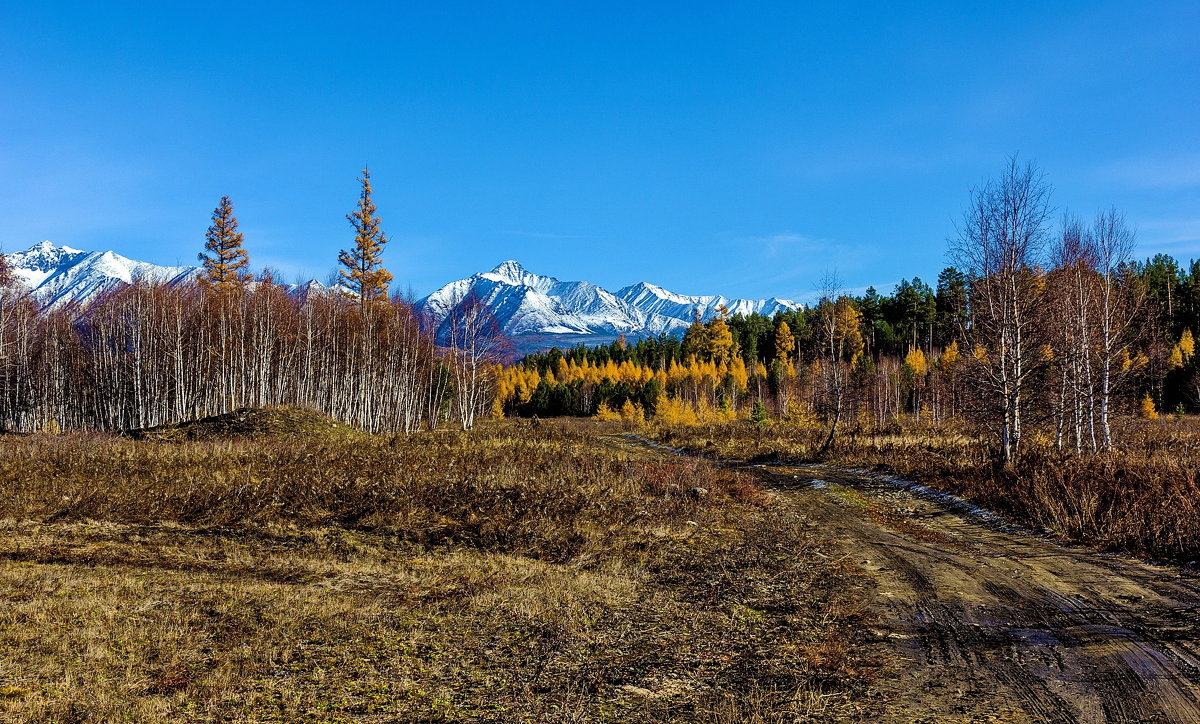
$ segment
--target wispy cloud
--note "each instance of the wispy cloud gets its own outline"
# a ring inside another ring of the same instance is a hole
[[[542,239],[578,239],[585,238],[584,235],[540,232],[513,230],[505,230],[500,232],[506,235]]]
[[[783,255],[833,255],[846,251],[848,247],[831,239],[814,237],[794,232],[781,232],[772,234],[736,237],[737,242],[750,251],[756,251],[768,258],[773,258]]]
[[[1143,221],[1138,224],[1139,246],[1146,252],[1166,251],[1172,253],[1189,253],[1200,252],[1200,218],[1194,219],[1164,219]]]
[[[1100,167],[1097,172],[1097,176],[1106,181],[1120,183],[1142,188],[1164,189],[1200,186],[1200,153],[1183,154],[1167,156],[1162,155],[1137,157],[1114,162]]]

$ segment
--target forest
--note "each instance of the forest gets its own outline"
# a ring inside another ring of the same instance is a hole
[[[437,344],[408,301],[388,292],[392,277],[380,260],[387,241],[374,205],[369,174],[363,170],[358,207],[347,217],[355,231],[355,245],[339,254],[339,285],[328,292],[291,293],[275,282],[269,270],[254,275],[230,198],[223,197],[211,217],[197,283],[173,286],[138,281],[105,294],[85,307],[42,308],[20,285],[0,255],[0,431],[43,432],[74,430],[127,431],[219,414],[238,408],[295,405],[321,411],[343,422],[371,432],[408,432],[453,422],[465,429],[473,426],[479,412],[488,410],[495,339],[480,308],[466,303],[453,310],[449,346]]]
[[[532,354],[500,375],[495,415],[656,417],[670,423],[712,423],[753,416],[757,422],[823,420],[832,435],[838,426],[882,429],[902,417],[935,422],[955,420],[984,425],[1007,460],[1027,427],[1046,429],[1059,449],[1096,451],[1113,447],[1111,419],[1113,415],[1182,416],[1200,410],[1200,372],[1192,329],[1200,329],[1200,261],[1183,265],[1164,253],[1142,261],[1135,259],[1135,232],[1118,210],[1103,210],[1087,221],[1068,213],[1054,220],[1047,186],[1039,169],[1012,161],[1000,176],[973,194],[950,252],[955,264],[939,272],[934,287],[919,278],[900,281],[889,295],[870,287],[861,296],[843,292],[836,279],[825,279],[817,303],[770,317],[722,314],[706,322],[697,318],[682,339],[665,336]]]
[[[1193,669],[1160,653],[1155,631],[1172,630],[1197,600],[1178,572],[1200,555],[1200,369],[1192,330],[1200,329],[1200,264],[1134,257],[1135,231],[1115,209],[1086,220],[1054,214],[1040,170],[1014,162],[971,196],[937,285],[905,279],[890,293],[849,294],[829,275],[815,304],[776,315],[697,317],[685,334],[544,351],[505,364],[505,342],[485,305],[466,297],[436,326],[389,289],[382,232],[365,170],[337,286],[299,295],[250,265],[229,197],[213,211],[196,284],[136,283],[105,293],[85,307],[41,308],[0,260],[0,432],[0,576],[0,715],[14,721],[503,721],[776,722],[886,719],[901,704],[939,721],[963,713],[962,699],[940,695],[965,681],[996,695],[967,698],[982,722],[1005,700],[1033,712],[1051,711],[1028,679],[1028,661],[1056,657],[1084,693],[1150,713],[1183,696],[1130,696],[1124,682],[1149,669],[1163,682],[1184,681]],[[962,642],[963,668],[936,659],[963,632],[990,638]],[[1132,553],[1161,562],[1095,556],[1093,548]],[[1069,637],[1079,631],[1106,632],[1086,646]],[[1047,617],[1046,601],[1062,601],[1065,614]]]

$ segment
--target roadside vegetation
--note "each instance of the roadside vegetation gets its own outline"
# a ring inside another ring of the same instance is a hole
[[[854,642],[863,626],[859,579],[807,531],[802,514],[747,476],[695,459],[658,457],[600,436],[620,426],[566,421],[492,424],[470,431],[380,437],[354,431],[321,416],[285,410],[235,412],[136,440],[104,434],[0,436],[0,672],[0,720],[21,722],[156,721],[637,721],[784,722],[849,717],[860,711],[875,665],[856,654]]]
[[[846,292],[832,274],[823,281],[815,304],[765,315],[718,312],[714,319],[696,318],[681,340],[668,336],[532,354],[499,374],[494,416],[588,415],[631,425],[649,424],[660,440],[724,457],[812,461],[869,466],[933,484],[1071,540],[1182,562],[1200,559],[1200,480],[1196,461],[1200,459],[1200,361],[1193,331],[1200,328],[1200,261],[1185,266],[1165,254],[1137,262],[1135,232],[1116,209],[1100,209],[1089,222],[1068,213],[1058,217],[1042,170],[1013,158],[995,176],[971,191],[949,247],[952,266],[941,270],[935,288],[916,278],[899,282],[891,294]]]
[[[1124,445],[1112,452],[1083,456],[1060,450],[1044,432],[1033,436],[1009,465],[997,464],[992,446],[974,430],[960,425],[897,420],[887,427],[851,426],[829,451],[821,452],[828,428],[819,424],[757,424],[749,422],[701,426],[657,425],[646,434],[666,444],[716,458],[771,462],[817,462],[893,473],[966,498],[1024,524],[1051,533],[1065,540],[1185,563],[1200,560],[1200,418],[1163,418],[1152,420],[1123,417],[1115,420],[1116,432]]]

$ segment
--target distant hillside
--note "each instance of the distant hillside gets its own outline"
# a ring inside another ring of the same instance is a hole
[[[444,326],[451,309],[472,296],[489,308],[502,332],[513,339],[514,345],[522,351],[583,343],[603,343],[623,334],[629,338],[681,333],[689,326],[696,311],[705,319],[713,318],[722,304],[732,313],[760,313],[772,316],[776,311],[800,307],[796,302],[774,298],[762,300],[733,299],[717,295],[693,296],[677,294],[645,281],[613,292],[586,281],[564,281],[530,272],[517,262],[509,260],[489,271],[447,284],[418,303],[419,309]]]
[[[418,302],[416,307],[439,327],[439,334],[444,338],[446,321],[452,309],[472,296],[488,307],[502,333],[511,338],[516,352],[527,352],[554,346],[606,343],[622,335],[631,339],[662,334],[682,334],[698,310],[703,319],[713,318],[722,304],[732,313],[773,315],[777,311],[800,307],[797,302],[774,298],[759,300],[733,299],[718,295],[691,296],[675,293],[645,281],[611,292],[587,281],[564,281],[530,272],[516,261],[505,261],[491,270],[447,284]],[[6,256],[16,275],[48,309],[72,304],[85,305],[102,293],[139,280],[171,284],[185,283],[199,272],[198,266],[162,266],[127,258],[111,251],[84,251],[46,241]],[[297,295],[327,289],[318,281],[283,286]]]
[[[88,252],[43,241],[25,250],[6,254],[6,259],[19,280],[32,291],[33,295],[44,307],[52,309],[71,304],[85,305],[103,293],[137,281],[143,281],[173,285],[183,283],[193,278],[201,269],[197,266],[165,266],[129,259],[112,251]],[[283,284],[284,288],[296,295],[326,288],[319,282],[313,280],[302,284]]]

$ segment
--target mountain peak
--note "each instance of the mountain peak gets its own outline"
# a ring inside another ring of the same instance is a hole
[[[518,261],[512,260],[506,260],[494,267],[490,272],[500,276],[519,278],[529,272]]]
[[[533,273],[529,271],[518,262],[514,260],[508,260],[501,263],[488,272],[484,276],[493,280],[519,286],[542,287],[557,283],[557,279]]]
[[[49,253],[72,254],[76,254],[85,253],[80,250],[64,245],[59,246],[48,240],[44,240],[28,248],[23,254],[45,254]]]
[[[446,321],[459,301],[471,295],[488,307],[503,332],[516,340],[519,347],[528,350],[586,342],[607,342],[624,333],[628,338],[684,333],[698,311],[706,320],[716,316],[721,304],[728,305],[730,313],[773,315],[776,311],[798,307],[776,300],[728,299],[720,295],[691,296],[674,293],[655,284],[644,281],[625,288],[614,294],[592,283],[581,281],[564,281],[530,272],[517,261],[508,260],[485,272],[447,284],[418,303],[418,308],[438,325],[438,335],[444,334]]]

